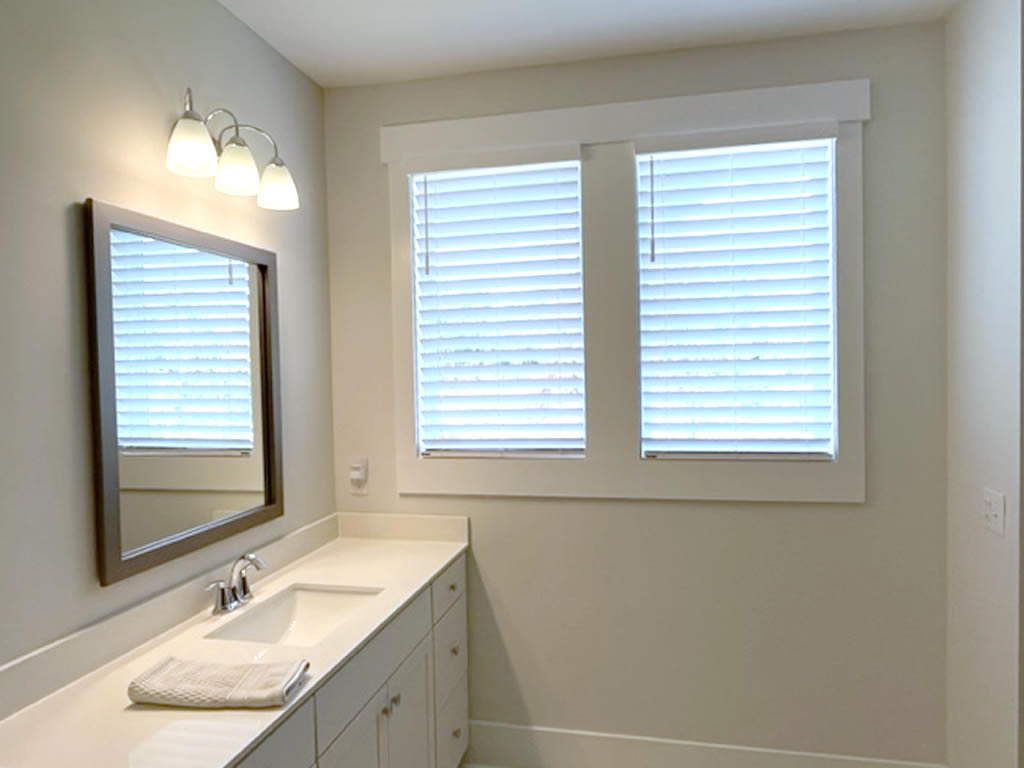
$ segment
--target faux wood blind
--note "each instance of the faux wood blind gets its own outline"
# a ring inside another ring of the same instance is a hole
[[[416,396],[418,446],[421,454],[453,453],[581,452],[585,445],[583,314],[579,162],[566,162],[417,174],[410,181],[415,290]]]
[[[150,449],[250,451],[253,447],[253,433],[249,264],[126,231],[111,230],[114,347],[118,443],[123,448]]]
[[[647,457],[700,454],[797,455],[825,458],[834,456],[836,440],[834,241],[834,140],[828,139],[641,155],[637,156],[642,410],[641,451]]]

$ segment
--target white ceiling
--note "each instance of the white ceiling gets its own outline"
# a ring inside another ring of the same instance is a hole
[[[567,61],[900,23],[941,17],[956,0],[501,0],[221,0],[222,4],[313,79],[326,87],[416,79],[433,76]]]

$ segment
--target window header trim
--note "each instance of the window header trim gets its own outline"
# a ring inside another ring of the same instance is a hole
[[[583,145],[754,128],[863,121],[870,119],[870,82],[866,79],[852,80],[613,103],[598,105],[381,127],[380,132],[380,156],[382,163],[402,163],[429,156],[495,152],[540,148],[566,149]]]

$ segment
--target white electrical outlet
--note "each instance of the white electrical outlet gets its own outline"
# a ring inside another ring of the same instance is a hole
[[[988,489],[983,489],[983,506],[982,511],[986,527],[999,536],[1003,536],[1005,529],[1005,498],[1004,494]]]
[[[367,495],[368,491],[368,459],[365,457],[356,457],[351,460],[349,467],[350,492],[354,495]]]

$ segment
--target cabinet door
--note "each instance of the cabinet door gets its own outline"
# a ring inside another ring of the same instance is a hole
[[[361,710],[365,703],[386,681],[415,648],[431,627],[431,602],[429,589],[423,592],[383,628],[374,638],[327,680],[316,694],[316,727],[320,754],[333,741]]]
[[[388,694],[385,686],[364,707],[355,718],[342,732],[320,757],[319,768],[388,768],[387,751],[387,730]]]
[[[303,704],[282,723],[239,764],[238,768],[310,768],[315,762],[314,704],[312,697]]]
[[[434,768],[433,663],[432,637],[428,635],[394,673],[388,683],[390,713],[388,729],[388,768]]]

